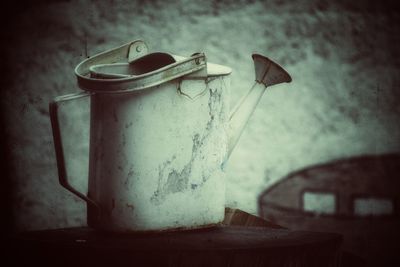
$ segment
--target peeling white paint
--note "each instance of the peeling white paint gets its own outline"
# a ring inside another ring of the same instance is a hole
[[[205,79],[195,81],[195,97],[190,98],[183,96],[180,90],[189,91],[186,87],[190,87],[190,81],[172,81],[145,91],[125,94],[95,94],[91,100],[91,141],[89,190],[90,196],[101,206],[101,216],[97,218],[94,211],[89,210],[89,223],[96,228],[118,231],[158,230],[181,227],[196,227],[221,222],[224,216],[225,198],[225,175],[221,168],[227,152],[228,94],[227,77],[222,76],[209,81]]]

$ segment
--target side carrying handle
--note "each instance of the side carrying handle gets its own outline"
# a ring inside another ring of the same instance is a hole
[[[80,93],[72,94],[56,97],[49,105],[50,119],[51,121],[53,137],[55,149],[57,165],[59,179],[59,183],[66,189],[85,201],[90,205],[96,208],[98,216],[100,213],[100,209],[98,204],[94,201],[82,193],[77,190],[69,184],[65,163],[63,147],[61,132],[59,123],[58,114],[58,108],[60,103],[77,99],[89,96],[93,93],[82,92]]]

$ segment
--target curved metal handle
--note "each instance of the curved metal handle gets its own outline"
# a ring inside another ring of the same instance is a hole
[[[56,156],[57,166],[59,179],[59,183],[66,189],[85,201],[90,205],[94,206],[100,215],[100,209],[98,204],[94,201],[88,197],[71,186],[68,180],[68,176],[66,171],[62,140],[60,127],[58,117],[58,107],[61,102],[69,101],[92,95],[92,93],[81,92],[81,93],[72,94],[56,97],[53,101],[49,103],[49,110],[51,123]]]
[[[175,58],[171,55],[166,53],[148,53],[147,45],[142,40],[137,40],[95,55],[79,63],[75,69],[75,73],[79,87],[83,90],[92,92],[113,93],[123,93],[146,89],[196,72],[205,69],[207,65],[206,58],[204,53],[196,53],[188,58],[182,58],[174,62]],[[168,64],[138,75],[134,75],[128,71],[134,65],[140,63],[146,65],[150,62],[161,62],[166,56],[172,59]],[[113,72],[112,75],[101,73],[96,73],[96,68],[110,68],[114,65],[116,68],[128,70],[126,74],[120,73],[120,74]]]

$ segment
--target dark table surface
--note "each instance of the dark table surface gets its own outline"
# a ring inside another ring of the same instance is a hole
[[[340,245],[342,240],[340,234],[293,231],[285,229],[274,229],[263,227],[217,226],[206,229],[152,233],[138,233],[120,234],[101,232],[88,228],[71,228],[18,233],[10,237],[5,250],[9,261],[23,265],[37,263],[44,265],[69,266],[155,266],[288,266],[287,264],[298,264],[292,266],[340,266]]]

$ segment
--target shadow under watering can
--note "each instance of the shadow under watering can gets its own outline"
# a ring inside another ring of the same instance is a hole
[[[281,67],[266,57],[256,54],[252,55],[255,66],[255,84],[231,111],[229,107],[229,77],[232,70],[228,67],[207,62],[204,53],[197,53],[187,58],[162,52],[149,53],[147,45],[140,39],[99,54],[83,61],[75,69],[78,85],[84,92],[57,97],[50,104],[50,111],[60,184],[88,203],[88,225],[96,229],[119,232],[201,228],[220,223],[224,220],[225,198],[225,177],[223,165],[234,148],[246,124],[267,86],[291,81],[289,74]],[[70,185],[66,170],[57,109],[62,102],[74,100],[83,97],[90,97],[91,105],[89,169],[88,195],[79,192]]]

